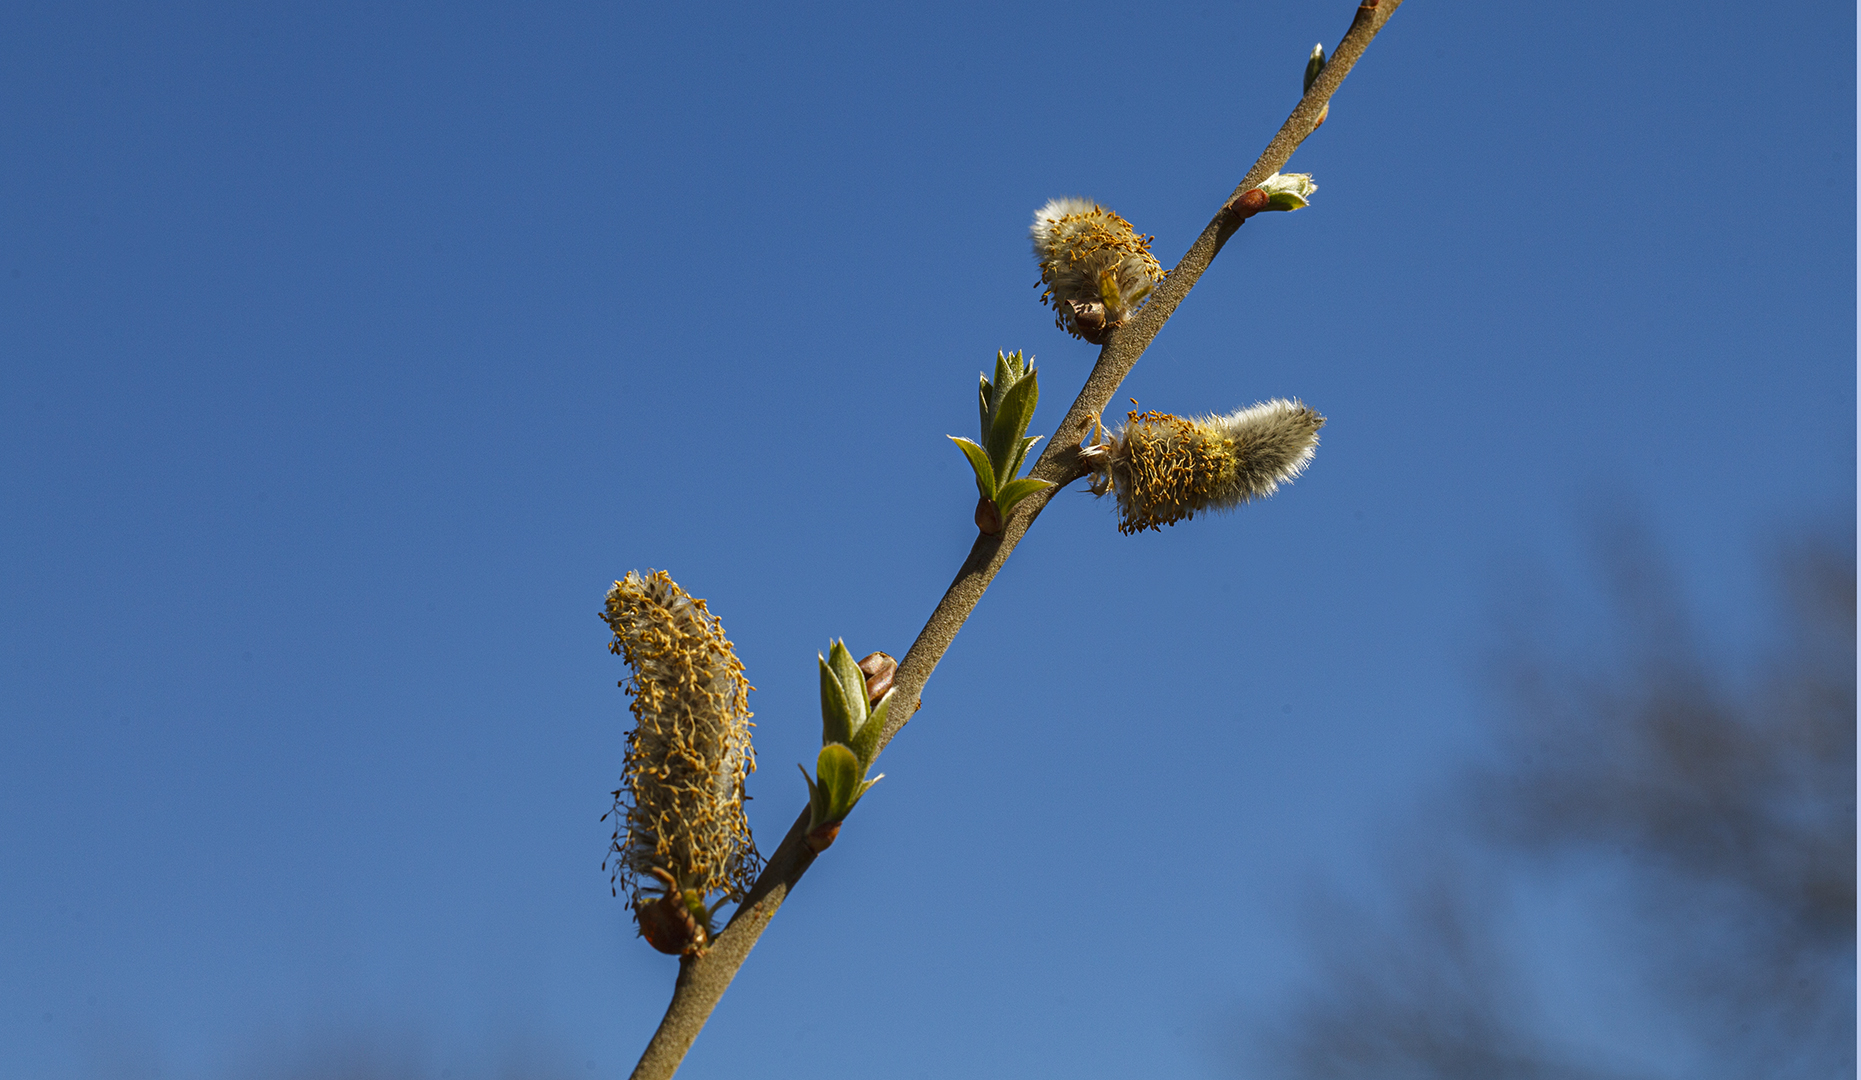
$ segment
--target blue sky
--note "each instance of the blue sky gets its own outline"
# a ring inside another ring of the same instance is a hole
[[[600,867],[627,716],[597,611],[606,586],[629,569],[664,568],[720,615],[758,689],[753,826],[770,849],[806,797],[793,768],[818,746],[814,656],[833,637],[902,655],[970,544],[973,485],[945,434],[974,435],[974,378],[1001,348],[1035,353],[1045,396],[1032,431],[1051,431],[1097,353],[1052,327],[1025,239],[1032,210],[1057,194],[1101,199],[1178,258],[1296,102],[1305,53],[1343,34],[1350,3],[875,6],[12,4],[0,25],[0,865],[0,1076],[239,1076],[313,1045],[358,1043],[461,1078],[519,1059],[570,1076],[624,1076],[664,1007],[675,965],[637,940]],[[1221,255],[1123,387],[1147,409],[1205,413],[1295,395],[1330,417],[1311,472],[1266,504],[1131,539],[1082,491],[1058,496],[980,606],[881,767],[887,775],[764,938],[686,1065],[688,1075],[813,1076],[825,1056],[881,1077],[1228,1075],[1228,1033],[1304,969],[1296,908],[1314,877],[1352,881],[1409,805],[1478,748],[1490,613],[1522,574],[1558,584],[1545,625],[1583,625],[1586,520],[1631,505],[1673,556],[1715,643],[1735,648],[1763,604],[1752,559],[1779,530],[1851,522],[1855,488],[1855,20],[1847,4],[1525,5],[1412,0],[1392,20],[1291,165],[1320,184],[1311,209],[1251,221]]]

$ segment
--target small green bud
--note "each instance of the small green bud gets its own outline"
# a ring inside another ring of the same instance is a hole
[[[1277,211],[1289,211],[1303,208],[1309,205],[1309,197],[1315,192],[1317,187],[1310,174],[1287,174],[1275,173],[1260,184],[1258,189],[1267,195],[1267,204],[1263,209]]]
[[[1309,92],[1327,63],[1327,58],[1322,43],[1314,46],[1304,72],[1302,94]]]

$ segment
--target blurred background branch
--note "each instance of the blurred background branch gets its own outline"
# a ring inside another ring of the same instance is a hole
[[[1853,544],[1820,539],[1789,544],[1773,566],[1779,625],[1738,663],[1726,664],[1699,638],[1669,564],[1637,527],[1620,523],[1604,528],[1601,565],[1615,626],[1589,628],[1580,659],[1550,661],[1542,612],[1514,616],[1513,641],[1493,666],[1509,708],[1495,715],[1499,765],[1480,766],[1428,811],[1429,848],[1389,866],[1381,913],[1330,901],[1310,924],[1319,971],[1308,991],[1279,1015],[1257,1020],[1271,1075],[1308,1080],[1680,1076],[1837,1077],[1855,1072],[1855,577]],[[1625,1024],[1556,1025],[1537,1002],[1546,986],[1571,979],[1591,987],[1591,1009],[1609,1011],[1607,986],[1630,1001]]]

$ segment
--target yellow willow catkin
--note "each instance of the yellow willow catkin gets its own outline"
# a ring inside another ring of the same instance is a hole
[[[628,735],[621,789],[615,792],[616,825],[612,843],[617,886],[623,882],[636,909],[644,886],[657,884],[654,868],[671,875],[680,891],[697,893],[700,899],[719,891],[739,900],[753,881],[760,861],[744,813],[744,781],[754,767],[747,698],[751,688],[718,619],[662,572],[631,572],[617,582],[607,596],[604,618],[615,634],[609,647],[633,668],[633,679],[621,683],[629,695],[636,726]]]
[[[1102,494],[1108,488],[1115,491],[1121,513],[1120,532],[1129,534],[1173,524],[1206,510],[1228,510],[1275,492],[1279,484],[1297,477],[1313,457],[1324,418],[1300,402],[1277,399],[1223,416],[1187,418],[1157,412],[1129,413],[1127,425],[1106,448],[1104,472],[1093,487]]]

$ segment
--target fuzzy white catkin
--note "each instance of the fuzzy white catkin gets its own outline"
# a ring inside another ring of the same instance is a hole
[[[1090,199],[1056,198],[1037,210],[1029,233],[1045,290],[1041,299],[1055,308],[1057,324],[1074,335],[1091,339],[1107,328],[1123,323],[1164,275],[1148,248],[1148,238],[1137,234],[1128,221]]]
[[[1211,509],[1230,509],[1251,500],[1273,495],[1281,484],[1297,478],[1313,460],[1324,418],[1300,402],[1274,399],[1229,414],[1204,418],[1203,422],[1220,431],[1236,449],[1240,461],[1233,487],[1210,501]]]

